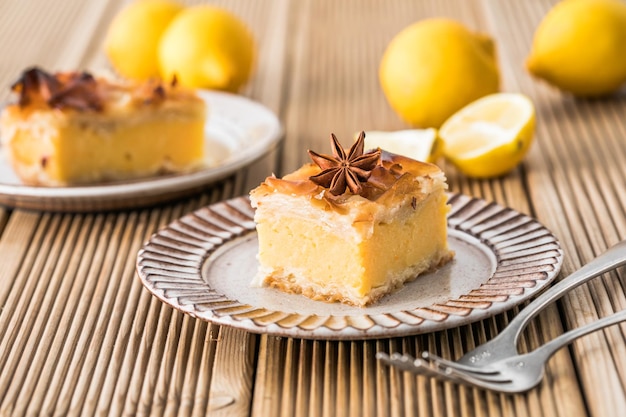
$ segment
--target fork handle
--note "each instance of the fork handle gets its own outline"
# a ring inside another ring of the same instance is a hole
[[[509,339],[516,346],[520,334],[530,321],[534,317],[551,303],[558,299],[571,290],[588,281],[604,273],[626,264],[626,240],[618,243],[579,269],[550,288],[525,307],[520,312],[497,337],[499,339]]]
[[[590,333],[597,331],[609,326],[617,324],[626,320],[626,310],[622,310],[609,316],[600,319],[564,333],[541,346],[534,351],[533,354],[538,353],[543,356],[546,361],[557,351],[561,348],[571,343],[575,340]]]

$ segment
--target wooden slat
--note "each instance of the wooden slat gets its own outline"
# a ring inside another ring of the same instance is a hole
[[[0,236],[0,253],[5,254],[2,259],[2,268],[0,268],[0,282],[9,284],[0,287],[0,304],[5,305],[10,294],[19,294],[20,289],[14,287],[22,281],[13,279],[20,274],[28,274],[27,268],[33,265],[35,256],[38,254],[31,249],[33,241],[39,241],[42,237],[43,230],[41,230],[39,236],[35,235],[38,223],[42,220],[42,216],[37,213],[16,213],[12,216],[6,218],[6,226]],[[0,337],[4,333],[0,324]],[[46,221],[50,218],[46,217]]]
[[[216,381],[222,381],[212,385],[209,395],[209,411],[216,416],[250,416],[250,406],[252,402],[252,391],[257,337],[241,330],[224,327],[220,331],[218,345],[216,351],[213,375]]]
[[[281,365],[281,358],[284,354],[284,341],[279,338],[272,336],[261,336],[259,347],[259,359],[256,371],[253,401],[252,416],[279,415],[279,411],[281,403],[281,383],[280,379],[285,369]]]

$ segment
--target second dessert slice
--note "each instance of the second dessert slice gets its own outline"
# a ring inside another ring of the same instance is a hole
[[[4,150],[15,171],[24,183],[35,185],[61,186],[140,178],[166,173],[188,172],[204,166],[205,125],[206,113],[205,102],[193,92],[171,83],[122,81],[93,76],[89,73],[73,72],[51,74],[33,67],[25,72],[12,88],[19,96],[18,101],[5,108],[0,119],[1,140]]]

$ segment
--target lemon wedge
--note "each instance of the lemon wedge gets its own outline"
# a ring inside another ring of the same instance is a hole
[[[438,143],[437,130],[432,127],[427,129],[416,129],[393,131],[366,131],[364,143],[365,149],[369,149],[380,148],[389,152],[409,157],[416,160],[428,162],[434,162],[440,155]]]
[[[535,110],[532,101],[522,94],[510,93],[499,93],[486,96],[471,103],[452,115],[442,126],[439,132],[443,145],[443,154],[465,175],[478,178],[486,178],[504,175],[516,167],[523,159],[527,153],[533,140],[535,123]]]

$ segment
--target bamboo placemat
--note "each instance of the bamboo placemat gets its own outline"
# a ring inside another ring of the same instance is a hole
[[[255,33],[260,51],[254,79],[242,93],[275,110],[285,126],[285,142],[280,163],[271,158],[192,198],[142,210],[65,215],[0,208],[0,415],[205,415],[304,416],[308,415],[527,416],[616,416],[626,409],[626,328],[620,325],[588,336],[556,354],[540,387],[522,395],[501,395],[401,373],[380,365],[374,358],[376,351],[417,353],[425,348],[453,358],[496,334],[518,310],[471,325],[421,336],[373,341],[327,342],[254,335],[201,322],[163,305],[142,287],[134,272],[135,253],[153,232],[198,207],[244,193],[265,175],[290,171],[306,160],[306,148],[325,149],[331,130],[343,139],[362,129],[392,130],[406,127],[387,105],[377,80],[378,63],[387,43],[404,27],[424,17],[449,16],[495,37],[505,91],[523,92],[532,98],[538,111],[536,142],[524,164],[503,179],[471,181],[445,165],[452,190],[494,201],[538,218],[560,238],[565,254],[563,277],[626,236],[626,120],[626,92],[605,100],[576,100],[531,78],[522,67],[536,26],[554,2],[546,0],[516,1],[306,0],[222,1],[216,2],[243,18]],[[24,67],[36,64],[50,69],[99,68],[107,65],[101,46],[108,23],[126,1],[112,0],[98,2],[11,0],[0,3],[0,85],[8,86]],[[624,269],[578,288],[544,313],[524,333],[522,348],[532,348],[568,329],[626,307]],[[0,100],[8,99],[7,89],[2,89]]]

